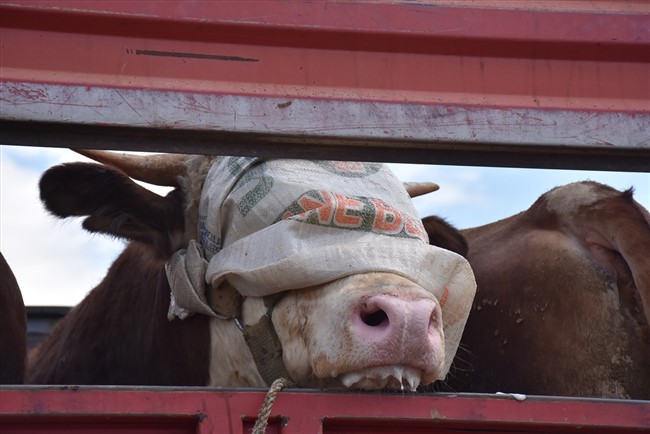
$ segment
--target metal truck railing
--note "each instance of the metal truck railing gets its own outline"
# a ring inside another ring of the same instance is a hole
[[[130,150],[448,164],[647,171],[650,163],[650,4],[643,2],[599,1],[423,1],[405,2],[250,1],[242,2],[148,1],[1,1],[0,6],[1,74],[0,139],[1,144]],[[302,432],[563,432],[618,433],[650,430],[650,403],[646,401],[591,400],[578,398],[490,396],[435,394],[336,393],[290,390],[280,393],[271,414],[269,432],[295,433]],[[4,432],[249,432],[266,392],[251,389],[90,387],[5,386],[0,389],[0,431]]]

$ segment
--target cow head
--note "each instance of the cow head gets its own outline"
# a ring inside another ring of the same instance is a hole
[[[224,386],[262,386],[269,381],[261,373],[238,325],[250,331],[266,320],[272,325],[271,332],[279,342],[285,371],[299,386],[324,388],[409,389],[444,378],[462,331],[475,289],[473,277],[466,261],[454,253],[428,246],[436,255],[419,256],[422,246],[405,245],[389,262],[401,262],[422,275],[418,278],[382,269],[354,269],[353,261],[347,264],[344,256],[350,249],[330,246],[326,243],[315,248],[305,260],[280,269],[280,274],[294,271],[290,286],[275,289],[279,296],[255,292],[249,283],[255,279],[230,272],[211,278],[201,272],[201,280],[207,279],[209,292],[219,294],[224,287],[233,288],[244,297],[234,319],[224,319],[221,312],[216,312],[210,326],[211,343],[210,384]],[[83,224],[87,230],[109,234],[151,246],[151,253],[170,261],[192,241],[201,239],[203,227],[198,216],[199,200],[205,192],[203,184],[215,158],[198,156],[177,158],[171,163],[165,158],[146,157],[144,166],[156,176],[141,173],[133,159],[100,153],[91,157],[107,164],[72,163],[50,169],[41,179],[41,198],[50,211],[60,217],[87,216]],[[133,182],[130,177],[178,187],[165,197],[159,196]],[[272,244],[247,244],[238,258],[262,256],[278,247]],[[375,241],[355,243],[355,247],[377,255],[386,255]],[[326,278],[331,268],[330,258],[344,259],[335,266],[351,268],[334,279]],[[462,250],[462,237],[454,230],[456,237],[452,245]],[[193,313],[177,307],[175,315]],[[257,280],[259,286],[274,287],[271,283]],[[199,303],[210,302],[198,293]],[[193,287],[206,285],[195,280]],[[451,335],[453,344],[445,346]],[[161,291],[171,292],[169,285]],[[172,305],[178,301],[172,294]]]

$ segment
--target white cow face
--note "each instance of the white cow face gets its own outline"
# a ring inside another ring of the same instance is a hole
[[[342,278],[330,283],[298,291],[289,291],[276,305],[273,314],[273,323],[282,345],[285,365],[293,379],[302,387],[341,387],[374,390],[378,389],[415,390],[420,383],[427,384],[441,377],[445,351],[440,307],[435,297],[421,287],[404,278],[389,273],[365,273]],[[248,324],[255,323],[266,310],[261,299],[250,299],[245,302],[244,319]]]

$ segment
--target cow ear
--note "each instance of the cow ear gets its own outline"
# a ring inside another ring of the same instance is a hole
[[[88,216],[83,224],[84,228],[92,232],[104,233],[129,240],[135,240],[157,245],[166,244],[173,230],[182,230],[182,209],[178,192],[172,192],[166,197],[162,197],[139,185],[118,169],[93,163],[70,163],[53,167],[44,173],[39,183],[40,197],[48,211],[59,217]]]
[[[452,251],[466,257],[468,252],[468,245],[462,233],[443,219],[436,216],[428,216],[421,220],[429,237],[430,244],[439,247]]]

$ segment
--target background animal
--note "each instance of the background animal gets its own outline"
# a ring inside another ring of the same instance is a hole
[[[240,331],[234,321],[195,315],[183,320],[167,321],[170,289],[165,272],[165,264],[173,253],[186,246],[189,238],[196,238],[196,187],[200,185],[207,169],[205,157],[182,161],[192,167],[177,178],[178,173],[170,177],[179,187],[163,198],[139,186],[124,171],[131,173],[133,168],[83,163],[58,166],[46,172],[40,182],[41,196],[48,210],[60,217],[86,216],[82,227],[92,232],[108,234],[128,240],[129,244],[108,271],[103,281],[57,325],[50,336],[30,354],[28,383],[264,386],[265,382],[257,370]],[[440,305],[430,292],[402,277],[385,273],[364,273],[297,291],[290,291],[274,304],[272,321],[282,346],[283,359],[289,374],[300,386],[412,389],[439,376],[442,353]],[[242,322],[251,326],[268,311],[264,298],[247,297],[243,303]],[[462,237],[447,225],[456,245]],[[458,256],[443,252],[440,256],[457,261]],[[451,270],[449,278],[453,279],[458,270]],[[203,174],[194,179],[188,174]]]
[[[26,312],[19,286],[10,267],[0,252],[0,384],[21,384],[24,380],[26,364]]]
[[[469,246],[468,256],[477,280],[478,289],[454,367],[441,389],[468,392],[515,392],[529,394],[650,399],[650,219],[647,211],[633,200],[632,191],[621,192],[596,182],[581,182],[558,187],[541,196],[528,210],[494,223],[462,231]]]

